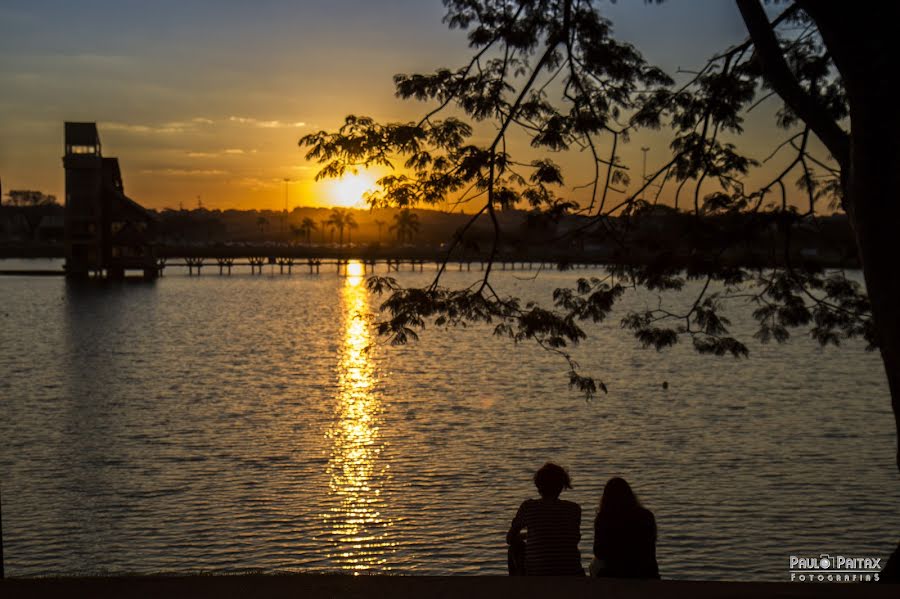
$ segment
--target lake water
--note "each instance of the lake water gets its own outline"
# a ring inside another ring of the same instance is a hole
[[[426,331],[418,345],[397,348],[378,344],[364,317],[378,306],[361,277],[303,273],[282,276],[268,267],[264,275],[220,277],[210,268],[199,278],[169,267],[156,283],[68,286],[62,278],[0,278],[0,478],[6,572],[13,576],[89,573],[219,572],[244,570],[365,571],[406,574],[505,574],[505,531],[520,501],[536,495],[529,477],[547,459],[569,467],[575,488],[564,496],[584,506],[581,549],[586,564],[590,559],[593,514],[608,477],[625,476],[659,522],[658,560],[665,579],[786,580],[790,553],[888,556],[900,525],[900,483],[894,464],[895,437],[881,360],[857,343],[824,350],[802,334],[784,346],[752,344],[745,311],[731,313],[752,350],[749,360],[698,356],[686,345],[661,353],[641,349],[615,319],[588,329],[591,338],[576,351],[584,370],[603,376],[611,392],[589,403],[567,387],[565,364],[529,343],[516,347],[480,328]],[[551,290],[595,271],[565,272],[498,272],[497,283],[505,291],[549,301]],[[446,274],[448,284],[465,285],[481,274],[455,271]],[[434,275],[427,272],[396,274],[403,284],[423,283]],[[629,297],[630,306],[656,302],[655,295]],[[31,261],[29,268],[60,267],[58,262]]]

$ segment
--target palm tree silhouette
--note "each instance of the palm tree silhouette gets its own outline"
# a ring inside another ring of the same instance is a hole
[[[414,235],[419,232],[420,226],[419,218],[417,214],[411,212],[410,208],[404,208],[398,213],[394,215],[395,224],[390,227],[390,231],[396,231],[396,234],[398,243],[402,243],[406,241],[412,242]]]
[[[351,234],[352,230],[358,228],[359,226],[353,214],[350,210],[346,210],[344,217],[345,226],[348,231],[348,244],[351,243]]]
[[[378,229],[378,238],[377,240],[380,244],[381,240],[383,227],[387,224],[385,221],[380,220],[376,219],[374,222],[376,225]]]
[[[260,230],[260,234],[264,234],[266,229],[268,226],[269,222],[267,218],[263,216],[259,216],[256,221],[256,223]]]
[[[355,219],[347,209],[333,208],[327,220],[328,225],[338,230],[339,234],[339,246],[343,248],[343,238],[345,228],[351,228],[357,226]]]
[[[316,223],[312,218],[306,217],[302,221],[298,229],[301,233],[306,239],[307,245],[311,245],[311,238],[312,232],[318,229],[318,225]]]
[[[291,236],[295,239],[301,239],[304,235],[302,228],[293,224],[289,225]]]

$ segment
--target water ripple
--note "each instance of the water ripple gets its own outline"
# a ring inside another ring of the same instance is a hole
[[[672,578],[783,580],[789,553],[888,554],[900,523],[900,489],[893,464],[895,441],[882,365],[857,344],[824,351],[802,336],[781,347],[751,345],[751,360],[711,359],[679,346],[663,354],[641,350],[612,320],[597,326],[575,356],[586,370],[603,376],[612,392],[588,404],[566,389],[565,368],[553,357],[527,344],[515,348],[478,328],[426,333],[417,347],[378,346],[363,315],[378,306],[356,276],[185,277],[168,274],[156,284],[77,288],[52,279],[0,278],[5,313],[0,330],[0,473],[7,572],[14,576],[85,573],[228,572],[247,570],[375,571],[414,574],[504,574],[506,528],[520,500],[533,495],[530,475],[545,459],[569,466],[576,488],[568,494],[585,508],[581,551],[587,563],[592,540],[591,517],[607,477],[628,477],[659,523],[659,561],[664,576]],[[498,288],[546,302],[553,288],[573,279],[570,273],[548,273],[532,283],[498,272]],[[403,283],[424,282],[430,273],[400,273]],[[450,284],[467,284],[466,273],[447,273]],[[732,317],[746,339],[750,327],[737,312]]]

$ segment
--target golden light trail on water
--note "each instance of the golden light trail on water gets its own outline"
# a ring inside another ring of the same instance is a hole
[[[374,389],[375,382],[374,367],[367,352],[371,341],[366,315],[369,309],[362,264],[352,260],[346,267],[346,277],[341,291],[344,320],[344,337],[338,372],[338,390],[334,421],[327,434],[331,442],[331,456],[328,464],[329,492],[335,504],[323,518],[332,539],[334,552],[330,557],[343,568],[357,573],[376,567],[383,572],[387,554],[395,547],[386,534],[393,521],[381,514],[383,485],[389,476],[387,465],[380,459],[384,443],[381,437],[380,425],[383,406]]]

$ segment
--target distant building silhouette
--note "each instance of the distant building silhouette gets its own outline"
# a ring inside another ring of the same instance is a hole
[[[114,278],[122,278],[127,270],[142,270],[145,277],[156,277],[157,269],[151,241],[156,217],[125,195],[118,159],[102,156],[100,139],[95,123],[65,122],[65,154],[63,161],[66,173],[66,186],[64,235],[66,252],[66,273],[72,277],[84,277],[92,274]]]

